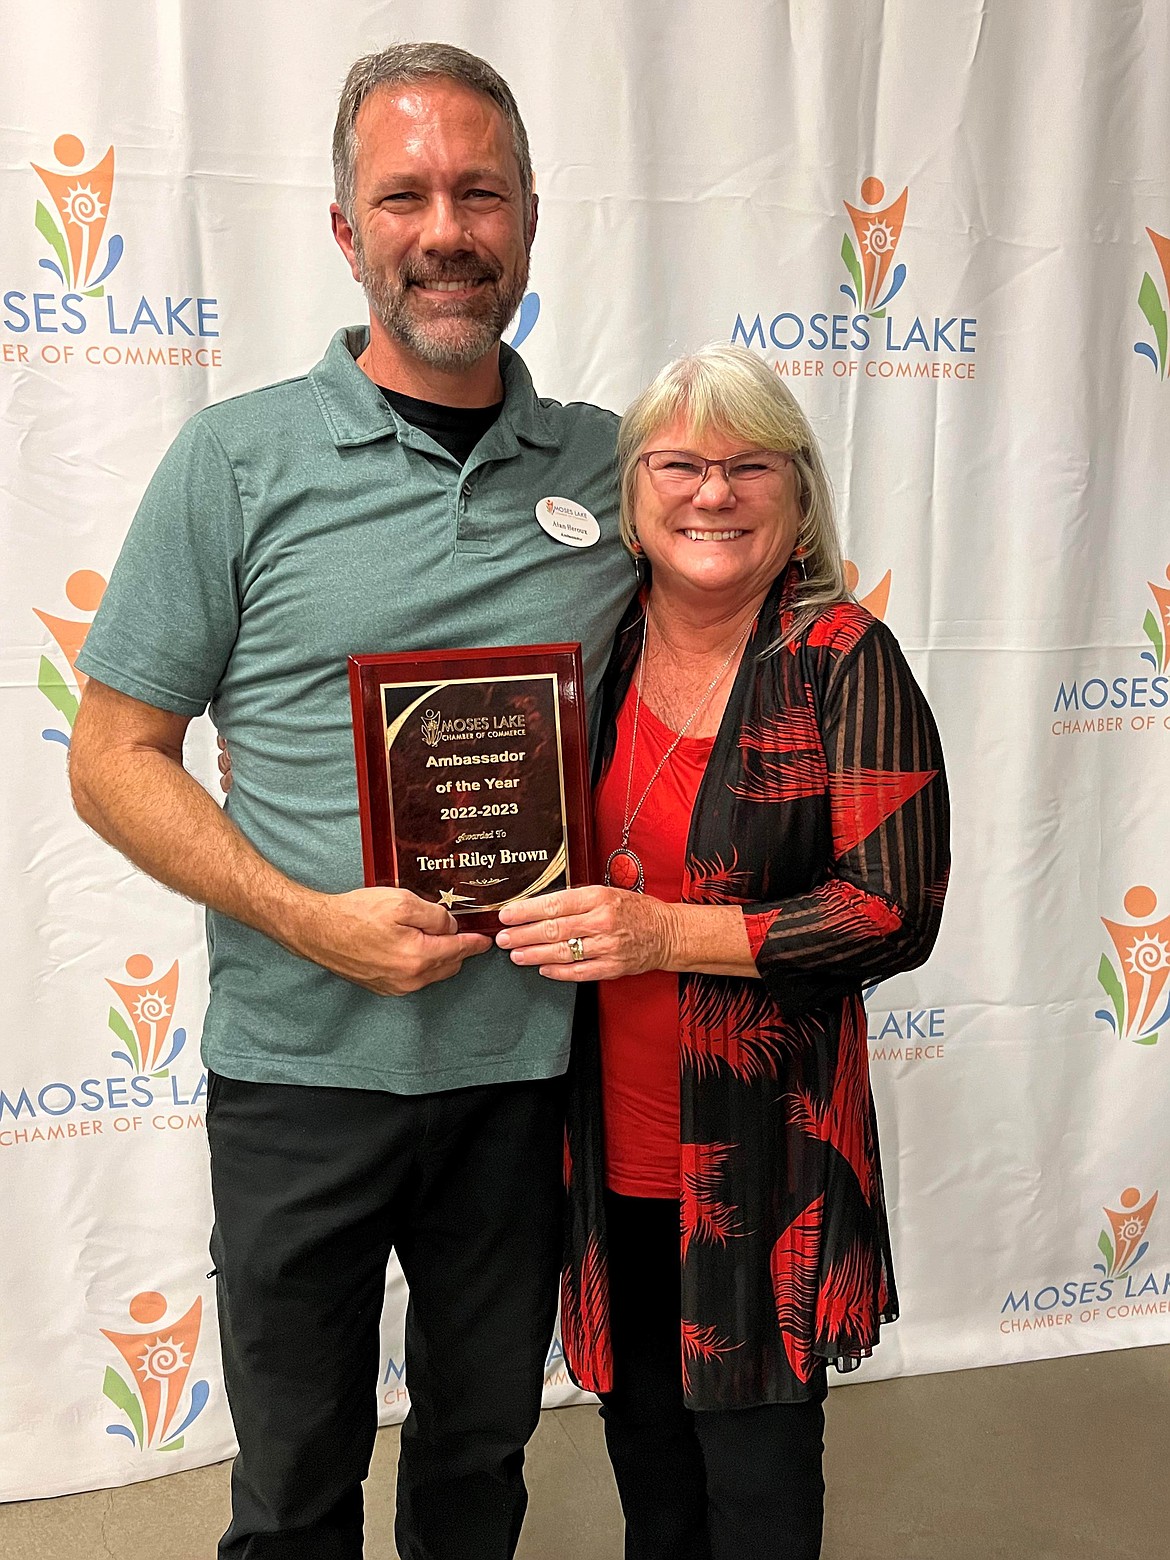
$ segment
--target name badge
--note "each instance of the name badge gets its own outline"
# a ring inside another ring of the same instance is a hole
[[[571,547],[582,548],[596,544],[600,537],[600,526],[596,519],[584,506],[563,497],[550,496],[541,499],[535,507],[535,516],[542,529],[555,540]]]

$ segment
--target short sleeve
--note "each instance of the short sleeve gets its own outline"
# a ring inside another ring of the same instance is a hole
[[[239,624],[239,586],[243,528],[238,490],[231,464],[216,435],[199,416],[183,427],[150,482],[124,542],[102,602],[76,664],[83,673],[147,704],[183,715],[199,715],[213,698],[235,643]]]

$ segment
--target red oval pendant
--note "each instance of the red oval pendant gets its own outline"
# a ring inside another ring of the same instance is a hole
[[[644,888],[644,874],[641,862],[635,853],[627,847],[619,846],[607,859],[604,875],[606,885],[634,892],[642,892]]]

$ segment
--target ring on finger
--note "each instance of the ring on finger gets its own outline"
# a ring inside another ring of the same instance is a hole
[[[570,957],[572,962],[582,962],[586,957],[582,938],[577,935],[568,939],[566,945],[569,951]]]

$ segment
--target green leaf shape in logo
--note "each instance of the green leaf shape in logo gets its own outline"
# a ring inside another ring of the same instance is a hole
[[[1161,626],[1152,609],[1148,609],[1143,622],[1143,630],[1155,649],[1158,667],[1164,665],[1165,647]]]
[[[1158,1043],[1159,1036],[1157,1032],[1141,1036],[1134,1037],[1135,1043],[1146,1046],[1154,1045]]]
[[[1125,999],[1119,976],[1106,955],[1102,955],[1097,976],[1099,983],[1111,1001],[1117,1018],[1118,1035],[1124,1031]]]
[[[1138,297],[1140,308],[1154,332],[1158,347],[1160,371],[1160,376],[1165,379],[1167,363],[1167,341],[1168,333],[1167,316],[1155,283],[1149,272],[1145,272]]]
[[[843,237],[841,252],[841,257],[846,266],[854,285],[858,309],[862,309],[864,302],[862,271],[853,244],[847,232]]]
[[[47,697],[52,705],[62,714],[71,731],[78,712],[79,700],[65,682],[59,671],[47,657],[41,656],[38,673],[38,690]]]
[[[111,1367],[107,1367],[103,1384],[103,1394],[129,1418],[136,1432],[140,1448],[144,1446],[144,1425],[141,1406],[136,1396],[124,1379]]]
[[[184,1447],[184,1437],[180,1436],[175,1440],[158,1446],[155,1450],[167,1452],[180,1450]]]
[[[115,1008],[110,1007],[108,1021],[109,1027],[117,1037],[126,1047],[137,1071],[141,1070],[141,1057],[137,1037],[123,1017]]]
[[[1113,1247],[1106,1231],[1102,1230],[1099,1235],[1098,1248],[1106,1259],[1107,1271],[1112,1271],[1115,1260]]]
[[[63,276],[68,286],[72,283],[72,270],[69,252],[63,235],[43,202],[37,201],[35,219],[35,227],[49,243],[57,256],[61,266]]]

